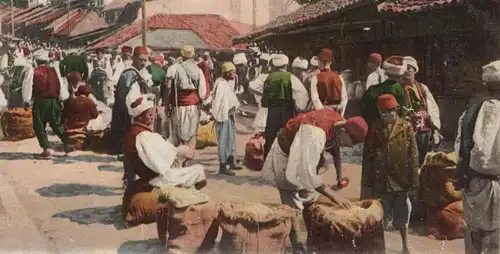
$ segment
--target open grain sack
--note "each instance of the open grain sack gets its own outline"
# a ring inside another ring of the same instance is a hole
[[[455,191],[453,184],[453,179],[456,169],[456,158],[455,153],[447,154],[440,152],[435,153],[429,153],[426,158],[421,170],[420,177],[419,197],[424,207],[429,208],[438,207],[449,204],[453,202],[461,200],[462,198],[460,191]]]
[[[258,132],[248,140],[245,146],[245,158],[244,156],[245,165],[248,169],[257,171],[261,171],[264,163],[264,146],[265,140],[262,132]]]
[[[221,203],[218,219],[219,224],[222,229],[222,237],[218,247],[222,253],[284,253],[286,244],[291,228],[291,218],[299,215],[299,211],[283,205],[267,205],[259,203],[231,201],[225,201]]]
[[[427,221],[427,225],[429,234],[428,237],[432,239],[441,240],[452,240],[464,237],[464,233],[463,229],[465,225],[464,217],[463,212],[463,201],[457,201],[443,206],[428,209]]]
[[[123,208],[124,221],[131,225],[148,224],[156,222],[156,214],[158,205],[160,204],[159,199],[160,190],[154,187],[147,182],[142,179],[138,179],[128,184],[124,194],[122,206]]]
[[[219,229],[217,223],[218,205],[206,194],[194,189],[187,189],[167,186],[161,189],[160,200],[160,205],[157,209],[157,225],[158,235],[161,240],[166,242],[167,253],[195,253],[212,249],[215,245],[215,241],[217,237]]]
[[[32,110],[23,108],[13,108],[6,111],[2,114],[2,123],[4,127],[5,138],[12,141],[18,141],[35,137],[33,126]]]
[[[308,234],[307,244],[310,251],[321,253],[385,253],[385,247],[383,225],[383,206],[378,200],[369,200],[352,202],[352,208],[348,209],[343,209],[334,204],[329,200],[323,197],[319,197],[315,202],[305,207],[303,214]]]
[[[213,121],[209,121],[208,123],[204,125],[200,125],[198,129],[197,136],[196,145],[196,149],[203,149],[206,147],[213,146],[217,146],[217,139],[215,126],[215,122]]]

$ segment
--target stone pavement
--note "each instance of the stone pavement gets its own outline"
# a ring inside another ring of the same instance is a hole
[[[32,153],[40,152],[36,140],[32,139],[19,142],[0,142],[0,222],[4,222],[0,230],[0,252],[27,250],[29,249],[43,252],[47,250],[52,253],[159,253],[163,249],[157,237],[156,224],[127,228],[122,224],[120,207],[122,191],[121,186],[122,166],[114,157],[86,152],[76,152],[68,158],[58,156],[52,161],[33,161]],[[236,199],[265,202],[279,202],[279,196],[276,190],[262,181],[258,172],[243,170],[234,177],[228,177],[215,175],[218,163],[216,159],[216,147],[210,147],[198,152],[197,161],[205,165],[208,178],[208,186],[203,190],[216,200]],[[449,253],[458,254],[463,253],[463,240],[447,241],[433,241],[412,232],[410,241],[416,253]],[[359,192],[359,182],[360,172],[358,151],[350,149],[344,149],[344,173],[351,178],[351,186],[339,192],[343,197],[356,197]],[[238,117],[237,155],[240,159],[243,155],[245,142],[251,134],[251,119]],[[401,248],[399,236],[392,232],[387,232],[386,237],[388,253],[397,253]],[[324,181],[328,184],[334,184],[335,174],[332,169],[325,174]]]

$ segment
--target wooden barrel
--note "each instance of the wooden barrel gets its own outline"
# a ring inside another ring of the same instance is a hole
[[[27,139],[35,136],[33,127],[32,110],[23,108],[13,108],[3,113],[2,124],[4,127],[4,132],[7,140],[16,141]]]
[[[68,148],[72,151],[80,150],[84,150],[86,138],[86,132],[84,128],[80,129],[66,130],[66,134],[68,138]]]

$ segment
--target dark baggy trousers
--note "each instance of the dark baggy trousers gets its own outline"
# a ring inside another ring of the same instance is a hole
[[[267,156],[273,143],[279,132],[285,125],[288,120],[295,116],[295,107],[287,105],[283,106],[268,106],[268,112],[267,121],[264,134],[265,141],[264,148],[264,160]]]

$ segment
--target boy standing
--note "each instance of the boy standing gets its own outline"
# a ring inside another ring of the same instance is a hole
[[[369,149],[372,153],[365,153],[363,163],[363,185],[373,188],[374,197],[382,200],[385,215],[384,224],[387,227],[388,219],[393,214],[393,226],[400,231],[403,245],[403,253],[409,253],[408,242],[408,227],[411,210],[411,203],[407,193],[418,186],[418,154],[414,132],[411,124],[404,119],[398,116],[398,111],[399,105],[395,97],[390,94],[383,94],[378,97],[377,104],[381,117],[374,122],[368,133],[365,143],[365,149]]]

